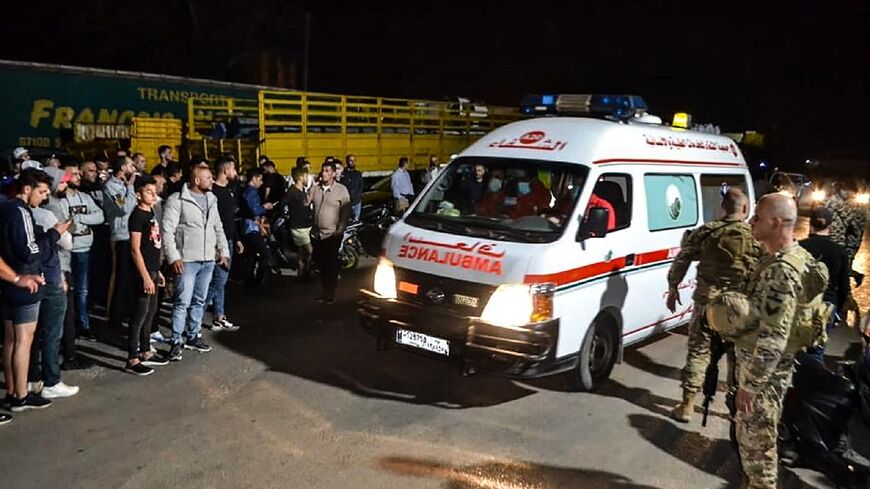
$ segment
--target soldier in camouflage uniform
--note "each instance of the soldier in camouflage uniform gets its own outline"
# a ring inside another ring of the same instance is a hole
[[[852,202],[855,190],[853,185],[837,181],[834,186],[835,192],[825,205],[835,214],[830,227],[830,238],[835,242],[847,248],[851,261],[856,256],[862,242],[866,218],[864,209]]]
[[[736,339],[738,389],[736,395],[736,433],[743,469],[750,489],[775,489],[777,485],[777,428],[781,414],[783,398],[792,377],[794,353],[786,348],[796,319],[795,313],[801,288],[801,275],[783,260],[786,255],[803,254],[798,259],[802,261],[811,260],[811,255],[793,240],[793,228],[798,214],[793,198],[772,193],[759,200],[752,222],[753,235],[769,253],[759,260],[749,279],[746,289],[752,311],[747,328],[753,332]]]
[[[711,332],[701,324],[711,287],[719,289],[742,288],[753,265],[761,254],[761,249],[752,237],[750,226],[745,222],[748,216],[749,204],[747,196],[738,187],[727,190],[721,205],[726,216],[720,220],[712,221],[696,229],[687,237],[668,274],[668,286],[667,306],[673,313],[679,300],[678,286],[683,279],[692,261],[699,261],[697,272],[697,285],[693,295],[694,311],[689,327],[687,362],[682,373],[683,400],[672,412],[675,421],[689,422],[694,409],[695,398],[702,387],[706,370],[711,358]]]

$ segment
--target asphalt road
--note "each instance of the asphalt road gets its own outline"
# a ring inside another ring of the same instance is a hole
[[[689,425],[674,423],[666,416],[679,397],[679,370],[685,357],[685,334],[679,330],[629,350],[612,375],[612,381],[597,393],[569,393],[558,377],[526,383],[485,376],[460,377],[455,369],[402,350],[376,351],[373,340],[360,331],[355,314],[356,290],[369,280],[372,269],[368,266],[342,277],[338,303],[326,307],[315,302],[317,287],[294,285],[290,278],[275,278],[266,289],[233,286],[230,293],[230,318],[242,325],[241,332],[205,333],[214,350],[210,353],[185,352],[182,362],[163,367],[149,377],[137,378],[123,372],[124,350],[110,346],[83,343],[82,348],[100,361],[100,368],[66,374],[64,379],[83,388],[77,397],[56,401],[49,410],[17,414],[13,423],[0,428],[0,487],[7,489],[46,487],[81,488],[417,488],[484,489],[701,488],[738,487],[738,463],[727,439],[726,409],[720,393],[707,428],[701,428],[699,418]],[[784,488],[830,487],[823,476],[812,472],[783,470]],[[836,333],[830,353],[837,358],[855,350],[856,336],[848,330]],[[856,425],[859,452],[869,455],[866,432]],[[866,311],[868,296],[859,295]]]

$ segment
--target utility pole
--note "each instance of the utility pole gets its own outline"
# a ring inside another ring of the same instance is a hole
[[[302,91],[308,91],[309,66],[310,48],[311,24],[311,20],[312,18],[310,9],[304,13],[304,41],[303,64],[303,74]]]

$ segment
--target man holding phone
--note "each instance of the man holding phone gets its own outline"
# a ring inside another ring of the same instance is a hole
[[[81,191],[81,170],[74,162],[64,163],[62,179],[55,184],[56,194],[49,199],[48,208],[62,221],[72,220],[71,231],[73,242],[70,258],[76,327],[81,337],[94,342],[96,338],[91,330],[88,312],[88,291],[91,250],[94,240],[93,226],[98,226],[104,222],[104,213],[89,194]],[[66,182],[66,190],[58,188],[57,184]]]

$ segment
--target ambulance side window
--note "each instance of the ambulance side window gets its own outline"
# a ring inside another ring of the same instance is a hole
[[[692,175],[674,174],[645,174],[644,179],[649,229],[651,231],[656,231],[692,227],[698,223],[698,199],[695,180]]]
[[[701,175],[701,200],[703,212],[703,219],[705,223],[720,219],[724,216],[724,212],[721,207],[722,198],[727,190],[733,187],[739,188],[747,194],[747,183],[745,175],[719,175],[712,174],[708,175]]]
[[[593,196],[588,207],[598,206],[607,208],[614,216],[613,222],[608,227],[608,232],[614,231],[626,228],[630,225],[632,212],[632,195],[631,176],[627,174],[619,174],[614,173],[603,175],[599,177],[593,190]]]

